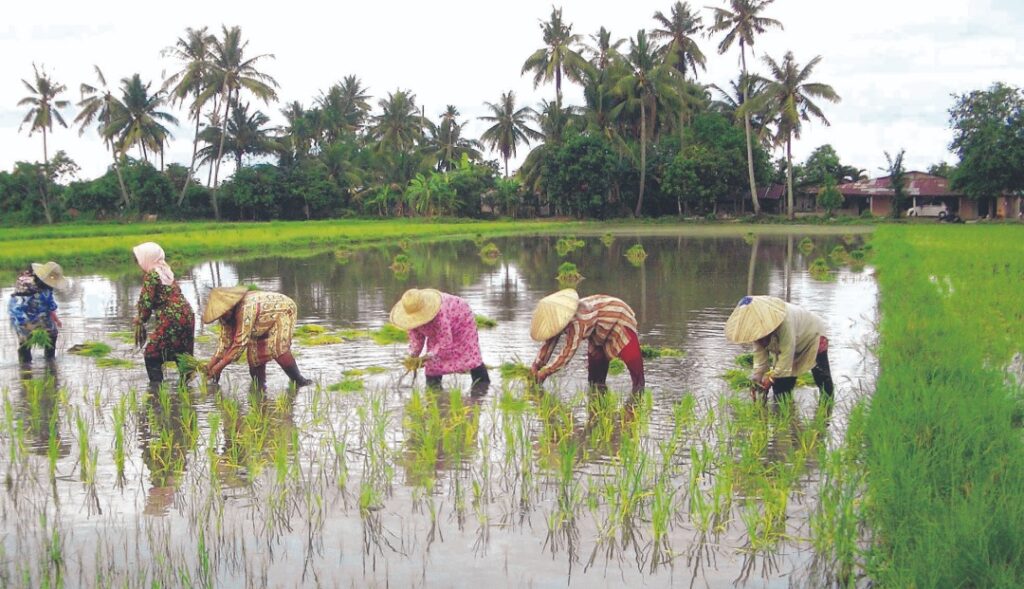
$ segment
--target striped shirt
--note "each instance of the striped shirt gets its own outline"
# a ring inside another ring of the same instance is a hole
[[[580,299],[575,315],[563,332],[547,340],[543,345],[533,365],[539,372],[538,376],[542,379],[546,378],[563,367],[574,355],[584,339],[588,340],[590,346],[602,348],[609,359],[616,358],[629,341],[630,332],[636,334],[638,326],[634,312],[627,304],[618,298],[606,295],[594,295]],[[562,333],[566,335],[566,342],[560,354],[549,364],[545,366],[556,348]]]

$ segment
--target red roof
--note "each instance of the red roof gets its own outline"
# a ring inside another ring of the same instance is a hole
[[[921,172],[912,171],[906,174],[906,191],[909,196],[934,197],[963,196],[963,194],[950,188],[948,179],[941,177]],[[890,176],[877,178],[841,184],[837,187],[843,196],[894,196]]]
[[[768,186],[758,188],[758,199],[777,200],[781,199],[787,194],[786,185],[782,184],[772,184]]]

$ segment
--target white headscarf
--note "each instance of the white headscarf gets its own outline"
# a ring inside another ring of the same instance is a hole
[[[174,273],[165,261],[165,255],[163,249],[157,244],[153,242],[145,242],[134,247],[133,251],[139,265],[144,272],[156,271],[162,284],[169,287],[174,282]]]

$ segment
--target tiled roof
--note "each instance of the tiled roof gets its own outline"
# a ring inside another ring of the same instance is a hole
[[[963,196],[963,194],[950,188],[948,179],[941,177],[921,172],[908,172],[906,176],[906,191],[909,196],[936,197],[955,196]],[[890,176],[876,178],[841,184],[837,187],[843,196],[893,196],[893,192]]]

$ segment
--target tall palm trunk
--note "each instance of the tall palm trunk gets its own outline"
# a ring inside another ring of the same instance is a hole
[[[753,159],[752,142],[752,132],[749,112],[745,110],[744,119],[749,182],[754,215],[758,217],[761,213],[761,209],[757,193]],[[745,105],[748,100],[748,89],[749,81],[747,75],[747,69],[745,57],[745,44],[741,37],[740,41],[742,72],[742,78],[741,80],[743,101]]]
[[[504,159],[504,164],[505,178],[508,178],[509,174],[508,168],[508,164],[509,156],[505,154]]]
[[[645,97],[641,96],[640,104],[641,114],[640,143],[640,178],[639,193],[636,208],[634,213],[636,217],[640,217],[642,212],[642,207],[645,188],[646,172],[646,120]]]
[[[200,126],[200,114],[198,109],[195,114],[196,124],[193,145],[193,150],[189,168],[183,187],[177,202],[177,205],[180,209],[185,197],[194,172],[195,164],[197,157],[198,145]]]
[[[787,196],[788,218],[791,220],[795,219],[794,199],[793,186],[791,143],[792,143],[792,132],[790,131],[787,135],[786,146],[787,168]]]
[[[214,168],[211,195],[212,203],[214,211],[215,220],[220,220],[220,214],[217,200],[219,169],[221,160],[223,156],[224,145],[226,136],[226,124],[229,114],[229,110],[231,99],[231,92],[228,86],[227,78],[225,78],[223,95],[224,99],[225,112],[221,124],[221,133],[217,157],[214,164]]]
[[[127,210],[131,203],[130,204],[131,199],[126,186],[120,166],[118,149],[114,145],[112,141],[108,141],[108,145],[112,154],[113,164],[115,172],[122,195],[122,199],[125,210]]]
[[[46,127],[42,127],[44,155],[44,173],[41,186],[42,202],[45,216],[48,224],[52,224],[53,220],[52,213],[50,209],[49,194],[48,190],[49,180],[48,151]]]

